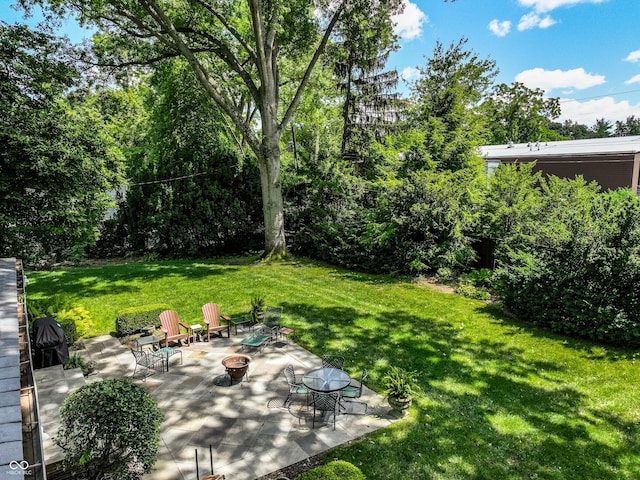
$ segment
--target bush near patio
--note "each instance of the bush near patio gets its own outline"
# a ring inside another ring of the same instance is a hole
[[[143,305],[127,308],[117,315],[115,331],[117,336],[121,337],[133,334],[139,332],[145,327],[149,326],[156,327],[160,326],[159,316],[162,311],[171,309],[170,305],[163,305],[156,304],[152,305]]]
[[[475,478],[516,479],[528,478],[630,480],[640,477],[640,413],[637,408],[637,386],[640,382],[637,352],[566,338],[515,320],[483,302],[436,291],[419,282],[394,276],[371,275],[316,264],[300,259],[286,263],[255,263],[255,256],[202,261],[171,261],[145,262],[29,273],[28,297],[31,301],[65,293],[85,307],[92,317],[91,330],[104,334],[113,331],[116,313],[141,302],[171,304],[187,322],[201,317],[201,304],[216,300],[229,316],[249,312],[251,296],[260,291],[266,303],[284,306],[283,323],[296,330],[296,342],[314,353],[344,352],[346,370],[356,377],[365,367],[370,371],[368,386],[382,393],[382,378],[392,364],[417,372],[421,395],[417,395],[407,418],[360,440],[328,452],[324,460],[342,459],[360,468],[368,479],[450,480]]]
[[[366,478],[359,468],[345,461],[336,460],[295,477],[296,480],[366,480]]]
[[[74,478],[85,480],[103,480],[117,478],[123,480],[137,480],[150,471],[156,460],[162,416],[155,399],[140,386],[125,378],[117,378],[88,383],[69,395],[60,410],[61,425],[53,441],[64,450],[64,468],[66,472],[72,472]]]

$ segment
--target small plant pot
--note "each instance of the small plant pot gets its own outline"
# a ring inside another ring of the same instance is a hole
[[[412,402],[412,398],[406,398],[388,397],[388,402],[392,409],[399,412],[402,412],[406,410],[411,406]]]

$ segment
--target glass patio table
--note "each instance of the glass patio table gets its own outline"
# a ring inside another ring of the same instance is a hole
[[[322,367],[309,370],[303,375],[302,382],[307,388],[315,392],[328,393],[341,390],[350,384],[351,379],[348,373],[340,369],[334,368],[326,368]]]

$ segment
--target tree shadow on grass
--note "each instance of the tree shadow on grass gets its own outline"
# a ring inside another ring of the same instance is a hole
[[[494,305],[486,305],[476,310],[478,313],[487,315],[492,318],[494,323],[500,324],[511,329],[514,335],[522,332],[526,332],[534,337],[548,339],[552,341],[560,342],[567,348],[586,354],[587,358],[595,360],[605,359],[609,361],[632,360],[639,359],[640,355],[637,348],[627,347],[622,347],[605,343],[601,343],[585,338],[573,338],[535,325],[534,323],[521,320],[506,312],[498,306]]]
[[[352,373],[364,366],[370,370],[369,385],[380,392],[382,377],[389,365],[394,365],[418,372],[422,395],[417,398],[409,419],[372,434],[364,440],[340,448],[330,454],[357,464],[369,478],[454,479],[510,479],[533,478],[576,479],[593,478],[604,479],[635,478],[640,468],[640,448],[637,443],[638,424],[612,412],[605,406],[611,399],[591,399],[588,394],[572,386],[570,367],[546,357],[545,352],[535,355],[503,342],[488,340],[472,341],[461,330],[435,318],[419,317],[403,311],[386,312],[375,318],[371,328],[359,328],[367,316],[352,307],[312,307],[308,305],[288,304],[286,310],[300,316],[305,326],[301,341],[318,355],[341,344],[346,357],[345,368]]]
[[[224,274],[237,270],[237,268],[214,262],[174,261],[176,262],[150,262],[125,264],[75,269],[57,270],[50,273],[45,273],[46,277],[37,287],[44,297],[62,294],[67,294],[76,297],[84,297],[92,295],[99,295],[129,293],[135,293],[141,290],[140,284],[171,277],[179,281],[191,281]]]

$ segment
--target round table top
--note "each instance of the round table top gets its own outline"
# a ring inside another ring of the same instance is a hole
[[[350,376],[343,370],[335,368],[316,368],[306,372],[303,376],[302,383],[308,388],[313,391],[326,393],[341,390],[350,384],[351,380]]]

